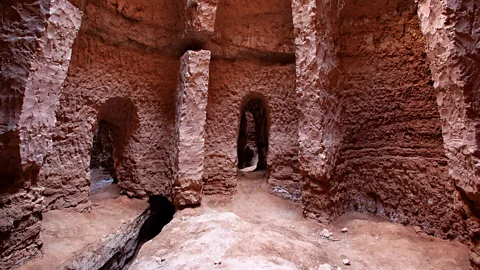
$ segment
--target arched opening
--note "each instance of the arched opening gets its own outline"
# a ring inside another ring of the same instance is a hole
[[[115,162],[114,158],[115,154],[115,149],[113,144],[112,131],[112,124],[102,120],[98,124],[98,126],[94,134],[91,154],[90,169],[90,178],[91,182],[90,189],[90,193],[93,195],[97,194],[103,191],[112,184],[117,184],[118,181],[116,176],[115,167]]]
[[[138,116],[134,105],[128,98],[112,98],[103,104],[99,111],[98,118],[98,123],[95,130],[93,138],[90,163],[90,192],[92,200],[118,196],[120,192],[118,185],[122,186],[122,182],[132,181],[135,174],[135,163],[131,159],[130,142],[134,132],[138,125]]]
[[[244,171],[263,170],[267,170],[268,138],[268,123],[266,106],[261,98],[254,97],[247,100],[241,108],[241,115],[239,132],[237,144],[238,165],[238,169]]]

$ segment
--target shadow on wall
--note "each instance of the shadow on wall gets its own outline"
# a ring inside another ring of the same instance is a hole
[[[238,169],[245,170],[263,170],[267,169],[268,141],[269,122],[267,109],[265,99],[259,95],[249,95],[243,100],[241,108],[241,117],[237,143]]]
[[[98,114],[98,122],[92,144],[90,168],[91,172],[91,193],[97,192],[98,187],[112,183],[133,181],[135,174],[135,164],[132,160],[132,153],[129,148],[131,139],[138,126],[139,121],[136,107],[129,98],[111,98],[104,103],[101,107]]]

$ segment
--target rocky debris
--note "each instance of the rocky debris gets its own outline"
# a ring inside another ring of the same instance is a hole
[[[350,260],[348,259],[343,259],[342,261],[344,265],[345,265],[349,266],[350,264]]]
[[[340,241],[340,240],[335,238],[333,234],[334,233],[332,233],[326,229],[322,229],[324,230],[319,233],[319,234],[322,238],[332,241]]]
[[[422,227],[417,226],[413,226],[412,229],[418,234],[422,234],[423,232],[424,231],[420,228]]]
[[[341,229],[342,234],[343,233],[347,233],[348,232],[348,228],[345,227]]]
[[[319,266],[316,270],[341,270],[341,268],[337,266],[333,266],[329,264],[323,264]]]

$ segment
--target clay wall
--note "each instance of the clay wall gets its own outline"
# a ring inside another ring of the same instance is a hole
[[[326,222],[347,211],[367,212],[385,217],[394,222],[421,226],[427,232],[445,238],[467,239],[467,224],[463,219],[462,206],[453,180],[449,175],[449,165],[445,152],[442,134],[442,123],[437,104],[437,99],[425,50],[425,38],[421,31],[415,2],[377,1],[373,2],[331,1],[294,1],[293,6],[296,41],[297,71],[297,91],[299,110],[300,168],[303,178],[303,202],[306,216]],[[437,222],[440,215],[443,222]]]
[[[54,135],[54,151],[47,159],[40,173],[40,184],[45,187],[46,204],[49,209],[68,207],[88,203],[90,155],[94,132],[99,121],[104,120],[115,127],[114,145],[118,154],[115,160],[115,166],[120,188],[126,193],[133,196],[144,196],[148,194],[160,194],[169,195],[171,187],[171,153],[174,124],[174,98],[179,68],[179,62],[177,58],[157,53],[169,42],[161,36],[171,36],[182,28],[177,11],[177,4],[173,1],[164,1],[162,8],[147,1],[131,1],[115,3],[106,1],[95,1],[83,6],[79,2],[79,7],[84,11],[82,27],[74,46],[72,60],[60,100],[59,108],[56,113],[57,123]],[[179,50],[179,46],[171,46],[172,50]]]
[[[5,1],[0,4],[1,20],[0,33],[1,81],[0,96],[0,243],[0,268],[9,269],[39,255],[42,242],[39,236],[41,228],[42,211],[44,207],[42,194],[43,188],[36,186],[39,169],[52,147],[51,133],[55,124],[54,114],[60,90],[66,75],[71,55],[71,48],[81,22],[80,11],[65,0],[52,1]]]
[[[292,14],[291,11],[291,1],[287,0],[270,0],[266,1],[256,0],[239,1],[223,0],[218,1],[216,20],[215,23],[215,31],[208,46],[214,56],[221,56],[229,58],[234,56],[243,55],[249,55],[262,56],[266,53],[275,53],[279,56],[287,57],[294,54]]]
[[[155,193],[169,195],[171,186],[171,152],[174,121],[174,98],[179,66],[178,59],[129,48],[124,48],[108,45],[84,31],[77,39],[67,79],[61,95],[59,108],[57,112],[57,124],[54,136],[54,151],[48,158],[41,171],[40,184],[45,187],[46,205],[51,209],[73,206],[88,201],[90,156],[94,133],[99,121],[104,120],[117,128],[117,144],[113,135],[115,148],[123,147],[121,156],[116,157],[117,176],[120,188],[129,195],[142,196]]]
[[[465,220],[474,248],[470,258],[476,270],[480,264],[480,252],[478,248],[480,225],[478,220],[480,216],[479,199],[479,154],[479,132],[480,68],[479,52],[480,48],[480,7],[476,1],[469,0],[463,1],[452,1],[435,0],[431,1],[419,1],[418,16],[421,22],[421,28],[426,40],[426,50],[431,69],[442,126],[442,131],[450,176],[455,180],[455,207]]]
[[[0,13],[2,20],[2,25],[0,25],[0,32],[3,36],[0,40],[0,57],[2,60],[0,64],[0,90],[0,188],[3,188],[10,184],[23,173],[23,169],[21,165],[20,146],[20,141],[19,134],[17,130],[19,124],[25,91],[25,88],[29,77],[31,64],[36,55],[36,50],[39,46],[39,39],[45,30],[44,23],[46,14],[49,7],[47,1],[33,1],[22,3],[13,3],[10,1],[3,1],[0,4]]]
[[[340,14],[339,35],[336,42],[342,75],[340,82],[339,97],[343,106],[342,124],[343,138],[339,159],[336,164],[335,182],[331,188],[338,193],[333,198],[346,202],[341,211],[350,210],[368,212],[387,217],[392,221],[421,226],[428,233],[443,237],[464,237],[465,225],[456,211],[452,202],[455,188],[448,174],[448,166],[443,146],[442,125],[438,111],[435,92],[425,52],[425,40],[420,29],[415,4],[411,1],[386,2],[380,1],[350,4],[348,0]]]
[[[183,53],[182,32],[184,28],[183,18],[184,2],[177,0],[161,0],[157,1],[143,0],[98,0],[92,1],[72,0],[83,12],[82,31],[87,32],[108,44],[127,48],[142,49],[150,51],[160,51],[165,54],[174,54],[179,58]]]
[[[241,113],[241,106],[251,97],[258,97],[264,101],[269,119],[269,136],[267,161],[269,174],[268,182],[271,190],[286,197],[299,198],[300,187],[298,174],[297,159],[298,148],[296,110],[294,65],[266,65],[259,61],[253,60],[235,61],[218,60],[210,62],[210,85],[207,112],[205,153],[206,151],[204,193],[209,194],[232,194],[236,191],[237,161],[237,144]]]

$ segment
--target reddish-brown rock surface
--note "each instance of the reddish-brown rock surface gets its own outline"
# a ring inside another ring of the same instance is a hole
[[[174,159],[174,170],[173,199],[176,206],[182,207],[196,205],[200,205],[202,194],[202,186],[204,166],[204,153],[205,133],[206,111],[208,96],[208,89],[210,54],[209,51],[188,51],[181,57],[180,74],[180,79],[177,96],[177,105]]]
[[[44,160],[52,150],[52,132],[56,124],[55,114],[62,85],[65,79],[70,60],[72,46],[80,26],[81,12],[66,0],[59,1],[5,2],[0,3],[0,11],[2,15],[2,24],[0,29],[1,45],[0,53],[1,57],[0,122],[0,268],[6,269],[16,266],[38,255],[42,244],[39,238],[44,200],[42,194],[44,189],[37,187],[37,177]]]
[[[373,0],[182,0],[95,0],[44,0],[14,1],[0,2],[0,90],[0,267],[11,268],[39,254],[42,246],[39,236],[43,211],[74,207],[79,211],[90,210],[91,168],[107,167],[105,172],[117,180],[120,192],[132,197],[165,196],[181,208],[202,203],[202,194],[234,195],[247,162],[239,161],[239,156],[254,156],[258,173],[266,175],[264,186],[273,194],[302,203],[305,217],[328,223],[349,211],[369,213],[393,222],[418,226],[429,234],[478,246],[480,227],[479,115],[480,111],[480,5],[477,0]],[[473,264],[480,265],[480,251],[474,248],[470,258]]]

